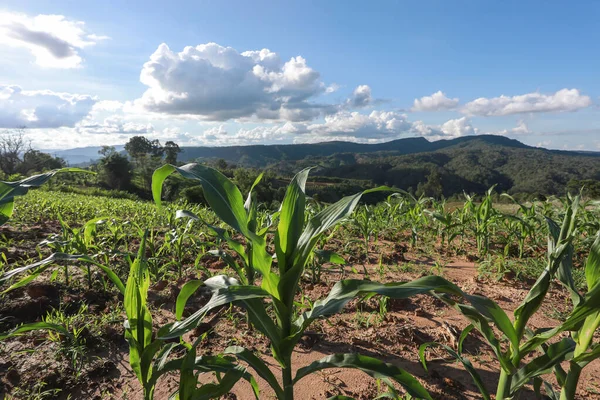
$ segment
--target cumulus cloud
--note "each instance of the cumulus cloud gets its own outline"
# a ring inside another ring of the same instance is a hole
[[[25,126],[31,128],[47,128],[72,127],[82,120],[89,114],[97,100],[93,96],[65,93],[60,93],[47,90],[26,91],[15,85],[0,85],[0,128],[14,128],[18,126]]]
[[[440,129],[446,136],[456,138],[454,137],[459,137],[471,135],[474,135],[478,133],[477,129],[472,126],[470,120],[465,117],[456,119],[452,119],[442,124]]]
[[[580,94],[579,89],[566,89],[566,88],[551,94],[544,94],[537,92],[514,96],[503,96],[492,98],[478,98],[464,105],[461,112],[468,115],[487,116],[502,116],[523,113],[556,112],[569,112],[589,107],[592,103],[591,97]]]
[[[459,98],[448,98],[442,91],[438,91],[430,96],[424,96],[419,99],[415,99],[411,111],[436,111],[449,110],[453,109],[457,106],[459,102]]]
[[[44,67],[61,68],[72,68],[79,67],[83,60],[79,53],[81,49],[94,45],[100,41],[109,39],[105,36],[92,34],[86,31],[84,22],[70,20],[61,15],[44,15],[30,16],[20,13],[0,12],[0,44],[28,49],[35,57],[37,64]]]
[[[337,83],[333,83],[326,87],[325,92],[326,94],[330,94],[335,92],[340,89],[340,85],[336,84]]]
[[[342,111],[335,114],[326,116],[323,123],[308,125],[306,131],[311,134],[322,136],[351,136],[366,139],[394,138],[401,134],[410,132],[413,124],[409,122],[406,115],[395,112],[377,111],[373,111],[369,114],[364,114],[357,112]]]
[[[532,132],[529,128],[524,120],[519,120],[516,127],[515,127],[511,129],[505,129],[501,131],[497,132],[493,133],[495,134],[502,135],[522,135],[531,134]]]
[[[222,121],[230,119],[255,117],[259,119],[273,119],[295,121],[303,121],[316,118],[324,107],[313,103],[308,100],[327,91],[327,87],[320,79],[319,73],[307,65],[306,61],[302,56],[294,57],[283,63],[277,54],[267,50],[239,52],[231,47],[223,47],[213,42],[194,47],[188,46],[180,52],[174,52],[165,44],[161,44],[144,65],[139,80],[149,88],[134,104],[150,112],[193,117],[205,120]]]
[[[359,85],[353,92],[352,96],[348,101],[349,105],[353,107],[365,107],[371,104],[372,102],[371,88],[367,85]]]
[[[413,125],[413,130],[419,135],[432,140],[449,139],[478,134],[479,130],[473,127],[470,120],[466,117],[461,117],[461,118],[449,120],[439,126],[431,125],[427,125],[421,121],[416,121]]]
[[[120,116],[115,115],[104,119],[102,122],[96,122],[89,120],[82,121],[81,123],[77,124],[76,129],[78,133],[95,134],[127,134],[131,135],[136,134],[149,134],[154,132],[154,126],[150,123],[141,123],[129,121],[126,121]]]

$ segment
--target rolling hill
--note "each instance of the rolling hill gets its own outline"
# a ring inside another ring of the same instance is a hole
[[[338,183],[327,189],[332,191],[341,190],[340,182],[361,182],[367,185],[387,185],[422,193],[450,196],[464,192],[482,192],[494,184],[499,190],[514,193],[543,194],[564,194],[566,188],[584,184],[588,187],[597,187],[600,194],[600,153],[549,150],[526,145],[516,140],[501,136],[481,135],[431,142],[423,138],[406,138],[378,144],[363,144],[347,142],[328,142],[309,144],[263,145],[216,147],[182,147],[182,152],[178,158],[180,162],[198,161],[211,163],[223,158],[229,165],[271,170],[277,176],[290,176],[302,168],[309,166],[318,166],[310,175]],[[53,152],[73,164],[98,159],[97,148],[90,147]]]
[[[223,159],[229,163],[255,167],[264,167],[282,161],[296,161],[311,157],[325,157],[340,153],[364,154],[369,153],[386,153],[390,155],[400,155],[429,152],[467,143],[477,139],[491,144],[495,144],[507,147],[532,148],[520,142],[503,136],[484,135],[475,137],[468,137],[430,142],[424,138],[405,138],[377,144],[366,144],[338,141],[307,144],[261,145],[216,147],[183,147],[179,159],[183,161],[189,161],[193,160],[204,161]]]

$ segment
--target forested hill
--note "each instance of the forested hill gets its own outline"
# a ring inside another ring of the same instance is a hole
[[[549,150],[525,146],[516,141],[501,140],[496,137],[475,137],[468,140],[464,139],[437,144],[438,148],[433,151],[399,155],[380,152],[372,153],[341,154],[292,162],[281,162],[274,167],[280,173],[290,173],[308,165],[320,165],[316,172],[319,176],[371,181],[373,184],[394,186],[407,190],[412,189],[418,193],[436,196],[443,194],[449,196],[466,192],[481,193],[494,184],[499,192],[524,193],[535,195],[563,195],[568,188],[577,189],[584,185],[592,192],[594,197],[600,197],[600,154]]]
[[[376,185],[388,185],[432,196],[450,196],[467,192],[482,193],[493,185],[497,185],[497,190],[518,194],[545,195],[563,195],[568,188],[574,189],[585,185],[596,197],[600,196],[600,154],[550,150],[528,146],[516,140],[494,135],[482,135],[430,142],[423,138],[402,139],[380,144],[363,144],[340,142],[294,145],[239,146],[232,147],[212,148],[199,147],[185,148],[179,159],[183,161],[189,160],[208,161],[219,159],[242,166],[266,168],[278,175],[292,175],[303,167],[318,166],[311,174],[318,180],[337,182],[327,189],[341,191],[345,182],[359,181]]]
[[[434,151],[474,141],[483,141],[490,144],[495,144],[508,147],[531,148],[518,141],[501,136],[483,135],[475,137],[469,137],[431,142],[423,138],[406,138],[378,144],[364,144],[348,142],[328,142],[309,144],[261,145],[216,147],[182,147],[182,152],[179,156],[179,160],[186,161],[196,160],[203,161],[222,159],[228,162],[246,166],[263,167],[282,161],[295,161],[304,159],[308,157],[325,157],[340,153],[348,153],[359,154],[384,152],[390,155],[401,155]]]

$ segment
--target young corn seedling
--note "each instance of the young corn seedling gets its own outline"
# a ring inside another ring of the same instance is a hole
[[[159,377],[169,371],[179,371],[179,388],[174,395],[178,400],[207,399],[219,397],[227,393],[238,380],[243,378],[249,380],[258,399],[258,388],[256,382],[247,374],[245,369],[231,362],[231,360],[221,356],[205,356],[197,357],[197,347],[203,336],[199,337],[193,344],[185,343],[178,335],[179,343],[167,342],[163,338],[169,331],[169,326],[163,327],[154,334],[152,316],[147,304],[147,295],[150,284],[150,275],[145,257],[145,244],[147,233],[142,239],[137,256],[130,264],[130,271],[124,294],[124,305],[127,318],[125,322],[125,337],[129,345],[129,360],[131,367],[142,386],[145,400],[151,400]],[[182,289],[176,301],[176,318],[181,319],[185,302],[198,286],[197,281],[189,281]],[[217,383],[198,386],[198,373],[217,372]],[[186,354],[180,358],[170,357],[174,350],[182,347]]]
[[[213,296],[206,305],[185,319],[167,326],[158,336],[163,339],[176,338],[193,329],[208,312],[227,304],[236,303],[246,310],[250,323],[270,340],[272,354],[279,364],[282,385],[262,360],[247,349],[237,346],[230,347],[224,351],[249,364],[256,374],[266,381],[279,400],[292,400],[294,396],[294,385],[310,374],[329,368],[356,368],[390,385],[392,380],[398,383],[414,398],[431,399],[429,393],[411,374],[397,367],[371,357],[354,354],[333,354],[300,369],[293,375],[292,356],[294,348],[306,330],[314,320],[340,312],[349,301],[356,297],[378,294],[394,298],[403,298],[434,291],[462,296],[459,288],[442,278],[432,276],[405,283],[382,284],[370,281],[350,280],[338,282],[326,298],[316,301],[311,309],[300,314],[295,306],[295,297],[299,290],[299,282],[309,259],[318,241],[326,232],[351,215],[363,194],[388,188],[373,189],[347,197],[321,210],[305,222],[306,203],[305,186],[309,170],[303,170],[294,177],[287,189],[281,208],[273,242],[275,254],[270,254],[266,236],[257,234],[248,227],[250,215],[244,204],[240,191],[230,180],[216,170],[199,164],[189,164],[182,167],[165,165],[154,172],[153,195],[159,207],[163,181],[171,174],[176,171],[186,178],[198,180],[202,184],[207,202],[219,218],[246,239],[247,259],[252,260],[252,266],[262,278],[260,286],[242,284],[236,279],[224,276],[217,276],[203,282],[213,290]]]

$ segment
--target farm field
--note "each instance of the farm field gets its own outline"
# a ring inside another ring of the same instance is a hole
[[[10,399],[167,399],[176,394],[182,399],[325,399],[424,398],[449,399],[513,398],[600,399],[599,334],[600,292],[600,204],[574,196],[522,204],[493,192],[451,203],[380,188],[388,197],[377,205],[368,204],[371,193],[347,197],[332,205],[317,203],[303,194],[308,171],[301,172],[290,182],[280,209],[269,209],[247,193],[240,193],[228,179],[209,167],[176,169],[167,165],[156,171],[153,183],[155,202],[35,190],[14,199],[14,214],[0,229],[0,393]],[[208,204],[160,203],[162,182],[172,171],[201,181]]]

